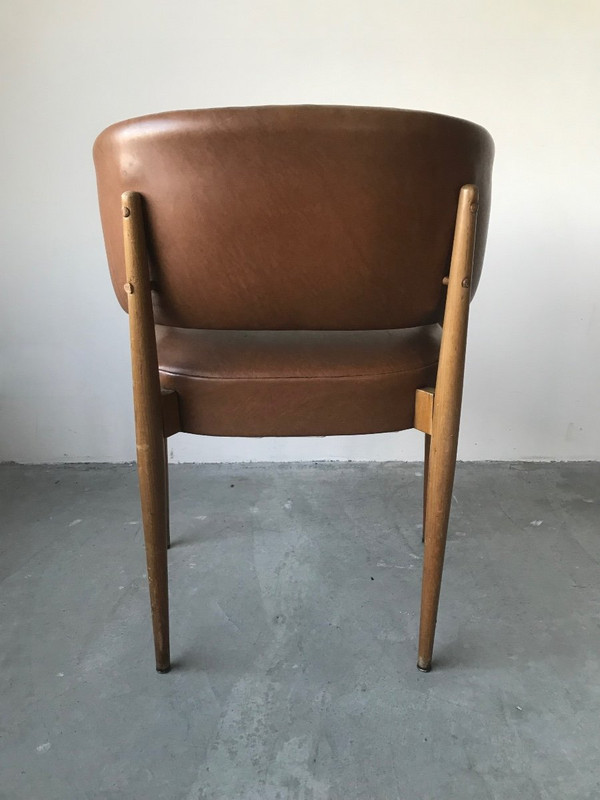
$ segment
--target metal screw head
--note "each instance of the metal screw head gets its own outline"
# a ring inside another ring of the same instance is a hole
[[[462,284],[461,284],[463,288],[470,288],[471,282],[470,278],[465,278],[464,280],[463,278]]]
[[[123,210],[123,217],[125,217],[125,218],[130,216],[130,210],[128,207],[124,207]]]

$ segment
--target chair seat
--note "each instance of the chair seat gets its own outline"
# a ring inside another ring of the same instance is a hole
[[[441,334],[440,325],[429,325],[410,329],[374,331],[224,331],[175,328],[156,326],[158,355],[161,386],[178,392],[182,430],[190,433],[223,436],[314,436],[373,433],[404,430],[413,427],[416,388],[435,385]]]

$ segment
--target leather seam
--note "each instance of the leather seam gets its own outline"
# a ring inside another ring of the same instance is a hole
[[[343,380],[360,378],[365,379],[377,378],[381,377],[405,375],[411,373],[417,373],[431,368],[439,363],[439,359],[431,363],[415,369],[366,374],[362,373],[344,375],[294,376],[261,377],[243,376],[230,377],[194,375],[167,370],[159,367],[159,373],[170,376],[195,380],[228,381],[282,381],[286,380],[297,381],[304,381]]]

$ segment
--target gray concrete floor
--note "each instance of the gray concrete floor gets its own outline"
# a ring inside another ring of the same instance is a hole
[[[142,535],[134,468],[129,466],[1,467],[1,632],[0,797],[4,800],[443,800],[600,798],[600,464],[498,464],[458,465],[433,672],[425,676],[415,669],[422,546],[420,540],[421,465],[393,464],[322,465],[176,466],[171,469],[173,547],[170,553],[173,672],[164,676],[154,672]]]

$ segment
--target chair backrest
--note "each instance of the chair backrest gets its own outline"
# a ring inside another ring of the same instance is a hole
[[[213,329],[310,329],[349,330],[403,328],[439,321],[443,307],[443,277],[448,273],[459,190],[463,184],[475,183],[481,192],[473,280],[474,291],[481,271],[489,214],[493,142],[486,130],[465,120],[417,111],[339,106],[279,106],[170,112],[133,119],[109,127],[97,138],[94,149],[103,230],[114,289],[122,306],[126,307],[120,195],[128,189],[142,193],[144,199],[156,323],[174,326]]]

